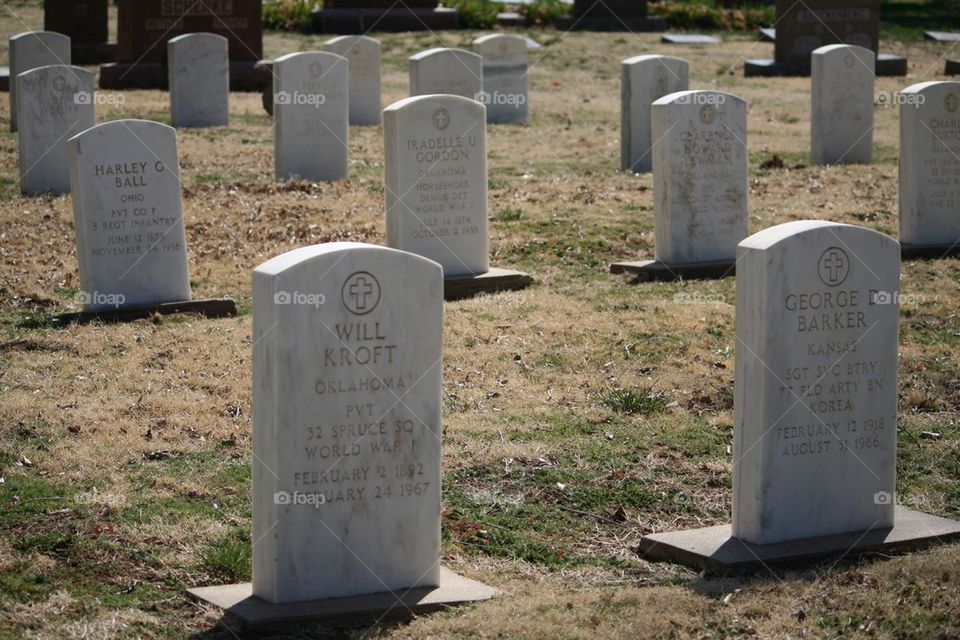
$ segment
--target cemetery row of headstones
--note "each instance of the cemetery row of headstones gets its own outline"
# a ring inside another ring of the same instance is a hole
[[[686,61],[658,56],[641,56],[624,62],[624,164],[637,171],[649,164],[654,167],[656,260],[613,264],[612,270],[656,278],[730,274],[736,262],[735,245],[748,234],[746,103],[738,96],[712,91],[668,91],[688,85]],[[485,286],[494,290],[524,286],[529,281],[525,274],[491,269],[488,264],[485,129],[485,106],[466,97],[429,95],[408,99],[385,109],[385,183],[388,244],[438,260],[450,282],[468,278],[467,294]],[[343,57],[327,52],[306,52],[282,57],[275,65],[277,104],[275,146],[277,176],[329,180],[347,177],[348,65]],[[902,154],[901,235],[907,250],[919,253],[951,250],[960,238],[948,215],[956,197],[956,141],[949,134],[957,99],[956,83],[934,83],[944,96],[926,100],[930,87],[912,87],[903,93],[917,98],[902,103],[904,147],[911,152],[925,139],[922,151]],[[93,125],[92,76],[81,68],[52,65],[20,74],[18,100],[28,117],[20,136],[21,168],[25,191],[66,190],[69,183],[66,158],[66,140]],[[846,45],[832,45],[813,52],[813,154],[828,163],[853,159],[869,162],[872,137],[870,50]],[[197,64],[184,63],[188,73],[212,71],[211,59],[224,76],[222,37],[196,33],[176,38],[169,44],[172,61],[190,58]],[[173,84],[174,105],[182,98],[199,102],[186,111],[218,118],[226,116],[224,102],[209,104]],[[303,95],[330,99],[312,104]]]
[[[442,306],[449,280],[489,275],[486,144],[487,108],[470,95],[415,95],[384,109],[387,248],[350,243],[301,248],[264,263],[254,273],[254,360],[253,585],[224,592],[195,589],[195,595],[231,608],[253,595],[269,610],[272,605],[414,589],[434,596],[433,604],[486,599],[497,592],[448,573],[440,567]],[[907,543],[960,535],[960,524],[895,507],[897,329],[900,249],[896,241],[875,231],[828,222],[794,222],[747,236],[746,102],[726,92],[686,90],[688,72],[682,61],[669,61],[671,72],[648,78],[632,66],[625,107],[649,110],[649,131],[630,122],[630,144],[647,144],[655,177],[657,259],[668,271],[695,264],[738,263],[733,510],[733,527],[646,537],[644,550],[685,561],[728,565],[763,556],[768,560],[846,550],[864,544]],[[81,281],[88,311],[190,301],[190,294],[175,129],[158,123],[124,120],[94,126],[91,102],[74,98],[92,90],[92,76],[80,69],[58,64],[18,75],[22,141],[45,139],[50,150],[66,139]],[[275,64],[277,103],[277,149],[297,151],[276,161],[321,165],[331,175],[345,175],[350,86],[346,58],[330,51],[286,55]],[[957,181],[957,83],[923,83],[906,91],[926,98],[900,117],[907,158],[907,204],[937,224],[953,207]],[[222,69],[222,40],[184,36],[168,44],[177,70]],[[411,80],[427,82],[429,65],[472,64],[473,90],[489,88],[475,57],[429,53],[412,65]],[[860,83],[829,75],[856,68],[859,52],[832,48],[823,52],[824,78],[845,90],[862,91]],[[298,96],[324,96],[339,106],[335,117],[308,117]],[[315,138],[344,151],[320,156],[302,140]],[[184,109],[221,117],[224,104],[204,102]],[[187,85],[170,86],[174,105],[194,98]],[[635,87],[644,81],[657,93],[646,106]],[[831,108],[828,95],[813,101],[828,113]],[[195,55],[218,67],[184,61]]]
[[[429,259],[403,251],[354,243],[335,243],[292,250],[263,264],[254,271],[254,360],[253,579],[251,584],[194,588],[190,594],[256,621],[395,606],[378,593],[416,593],[404,606],[460,603],[494,597],[498,591],[456,576],[440,567],[442,396],[442,267]],[[896,240],[867,228],[821,221],[799,221],[768,228],[740,242],[736,297],[736,358],[732,525],[645,536],[639,548],[647,557],[724,570],[880,549],[918,546],[960,538],[960,523],[896,506],[897,372],[900,251]],[[306,293],[303,303],[292,303],[290,291]]]
[[[688,63],[672,56],[643,55],[622,62],[621,168],[636,173],[653,171],[655,222],[655,260],[617,263],[610,268],[615,273],[631,273],[642,278],[669,278],[728,275],[736,267],[736,244],[748,235],[746,104],[741,98],[717,91],[688,91]],[[900,107],[900,236],[904,257],[941,257],[960,248],[960,222],[954,212],[960,203],[960,126],[960,82],[940,81],[915,84],[897,94]],[[828,45],[812,52],[811,131],[811,162],[815,164],[870,163],[872,158],[874,119],[874,53],[868,49],[851,45]]]
[[[258,266],[254,275],[254,344],[253,583],[248,585],[192,589],[195,596],[256,619],[291,616],[284,604],[310,602],[298,614],[384,606],[382,592],[410,591],[418,604],[458,603],[494,597],[496,590],[452,574],[440,567],[442,395],[441,391],[444,266],[430,258],[393,248],[336,243],[294,250]],[[899,298],[899,249],[896,241],[875,231],[828,222],[795,222],[764,230],[739,243],[733,503],[733,527],[648,536],[641,547],[652,556],[725,566],[762,556],[765,562],[846,551],[858,545],[911,544],[960,536],[960,524],[895,506],[897,302]],[[119,294],[139,303],[147,291],[174,299],[190,299],[174,129],[154,122],[117,121],[89,129],[69,142],[82,284],[96,292],[93,305],[117,304]],[[460,140],[470,136],[462,127],[483,127],[482,104],[457,96],[410,97],[387,110],[391,143],[415,154],[418,141],[454,127]],[[733,97],[722,103],[714,92],[692,92],[654,104],[655,126],[683,120],[730,127],[744,119],[744,104]],[[482,136],[457,150],[462,164],[483,169]],[[408,178],[391,168],[390,189],[402,189]],[[688,136],[712,138],[719,129],[694,130],[686,123]],[[462,256],[481,268],[487,258],[468,249]],[[135,149],[118,163],[115,149]]]

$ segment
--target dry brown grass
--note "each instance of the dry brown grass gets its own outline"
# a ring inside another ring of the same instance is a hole
[[[743,96],[750,102],[751,231],[794,219],[825,218],[896,233],[897,115],[892,109],[878,109],[874,166],[806,168],[808,79],[747,79],[724,71],[746,58],[772,55],[772,46],[737,38],[710,48],[659,47],[656,36],[571,34],[546,47],[531,73],[531,126],[489,128],[493,263],[529,270],[538,284],[527,292],[448,304],[445,328],[445,563],[508,592],[498,601],[373,630],[387,637],[759,637],[960,635],[960,550],[955,546],[887,560],[880,558],[746,579],[704,579],[676,566],[648,564],[633,553],[638,536],[651,531],[718,524],[728,519],[733,365],[733,280],[632,286],[605,273],[608,262],[653,254],[652,179],[618,173],[619,60],[655,50],[689,58],[693,88],[717,87]],[[16,139],[0,133],[0,176],[7,191],[0,214],[0,443],[0,478],[0,585],[0,637],[178,637],[214,627],[218,612],[187,602],[182,588],[223,579],[202,554],[224,536],[249,528],[248,479],[242,473],[250,457],[250,272],[258,263],[294,247],[336,239],[384,242],[381,131],[351,130],[351,180],[333,184],[276,184],[272,178],[272,133],[257,95],[233,95],[233,124],[225,130],[179,132],[192,282],[196,297],[235,296],[245,313],[236,319],[208,321],[191,318],[56,330],[31,325],[29,316],[69,307],[78,282],[70,198],[23,199],[16,194]],[[901,490],[938,514],[960,516],[957,342],[957,260],[904,264],[902,292],[925,297],[903,311],[901,345]],[[405,97],[405,56],[439,42],[431,35],[385,36],[384,101]],[[911,77],[878,79],[878,89],[892,91],[941,73],[940,48],[923,43],[887,43],[885,50],[910,55]],[[649,415],[621,416],[603,403],[612,388],[662,391],[672,406]],[[123,108],[100,109],[100,120],[139,117],[168,121],[165,93],[127,92]],[[17,504],[12,496],[49,485],[56,491],[96,491],[122,498],[122,504],[80,508],[65,499]],[[267,55],[317,47],[321,37],[269,35]],[[12,7],[28,27],[39,28],[41,14],[34,2]],[[476,33],[440,34],[448,45],[466,45]],[[762,170],[759,165],[777,153],[789,168]],[[2,17],[4,39],[23,25]],[[349,633],[316,627],[310,638]],[[51,585],[23,581],[37,573],[50,576]],[[920,431],[940,431],[941,440],[922,440]],[[58,534],[74,541],[67,551],[57,547]],[[0,129],[8,117],[7,101],[0,101]],[[533,35],[550,43],[557,33]],[[233,637],[221,628],[209,637]],[[678,301],[677,292],[701,302]]]

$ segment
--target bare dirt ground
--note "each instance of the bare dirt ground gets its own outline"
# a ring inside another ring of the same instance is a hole
[[[229,128],[179,132],[180,158],[192,281],[195,297],[235,296],[243,313],[236,319],[204,320],[191,317],[53,329],[43,318],[75,306],[78,278],[70,197],[25,199],[18,194],[16,137],[6,132],[10,108],[0,99],[0,418],[0,638],[161,637],[610,637],[957,637],[960,633],[960,546],[948,546],[903,556],[846,558],[805,570],[767,572],[748,578],[705,578],[675,565],[647,563],[634,550],[643,533],[726,523],[730,505],[734,333],[733,280],[635,285],[607,273],[609,262],[653,256],[652,177],[619,173],[619,61],[650,51],[683,56],[691,62],[691,88],[717,88],[743,96],[749,103],[750,231],[793,220],[813,218],[861,224],[896,236],[898,117],[894,107],[877,107],[873,166],[808,167],[809,79],[744,79],[743,59],[772,56],[772,45],[729,34],[723,46],[661,46],[656,35],[532,32],[546,46],[531,57],[531,124],[488,128],[492,264],[527,270],[538,282],[528,291],[447,304],[445,331],[444,563],[454,569],[506,591],[504,598],[440,614],[342,627],[295,627],[255,636],[218,626],[219,612],[188,601],[186,587],[250,579],[251,271],[259,262],[296,247],[339,239],[385,243],[382,129],[352,128],[350,180],[333,184],[276,183],[273,178],[272,130],[258,94],[234,94]],[[936,514],[960,518],[960,373],[957,366],[959,264],[945,260],[903,263],[900,357],[899,491],[904,502]],[[384,36],[384,104],[406,96],[406,57],[429,46],[468,46],[476,32]],[[909,78],[878,78],[876,89],[892,93],[914,82],[942,79],[944,44],[886,41],[882,50],[910,56]],[[99,121],[140,117],[169,123],[167,94],[134,90],[98,110]],[[1,38],[43,25],[38,1],[0,7]],[[267,56],[318,47],[323,37],[269,34]]]

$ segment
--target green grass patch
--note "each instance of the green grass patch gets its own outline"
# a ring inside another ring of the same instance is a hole
[[[669,402],[662,392],[654,392],[650,389],[614,389],[607,392],[603,400],[603,404],[615,412],[630,415],[648,415],[665,411]]]

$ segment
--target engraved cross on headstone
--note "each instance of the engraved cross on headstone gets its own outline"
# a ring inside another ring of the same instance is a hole
[[[368,298],[374,294],[374,286],[364,275],[359,275],[355,282],[350,285],[349,289],[349,293],[352,297],[354,301],[354,305],[357,310],[366,310]]]
[[[824,263],[824,267],[828,272],[828,276],[831,283],[838,281],[841,270],[845,267],[845,262],[843,257],[839,252],[833,251]]]

